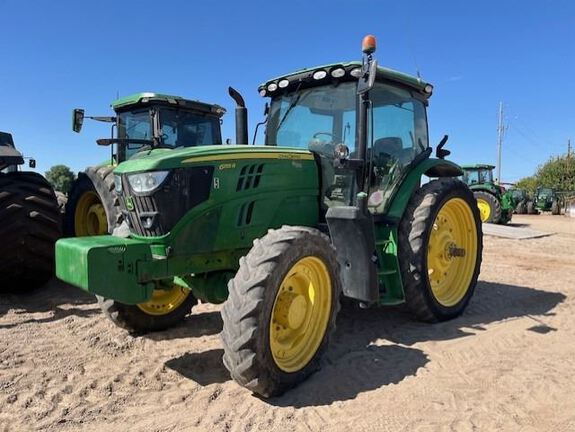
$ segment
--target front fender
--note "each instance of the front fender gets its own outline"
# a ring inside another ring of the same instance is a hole
[[[404,179],[399,189],[392,200],[386,215],[390,219],[400,220],[411,197],[416,188],[420,185],[422,174],[432,178],[439,177],[456,177],[464,174],[459,166],[451,161],[434,158],[427,158],[411,168]]]

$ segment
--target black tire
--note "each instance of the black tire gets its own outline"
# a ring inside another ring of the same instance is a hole
[[[0,175],[0,290],[18,292],[35,288],[47,282],[52,276],[54,272],[54,244],[61,236],[61,219],[55,194],[47,180],[37,173],[29,172],[13,172]]]
[[[482,226],[477,205],[472,193],[464,183],[455,179],[438,179],[430,182],[422,186],[411,198],[399,226],[399,242],[398,255],[406,299],[407,306],[418,319],[429,322],[445,321],[456,317],[464,311],[473,294],[480,270],[482,255]],[[470,207],[477,237],[477,255],[470,282],[463,297],[455,305],[445,306],[440,303],[433,292],[429,278],[427,258],[430,236],[439,212],[444,205],[453,198],[460,198]]]
[[[481,222],[488,223],[497,223],[501,220],[502,212],[501,205],[495,196],[488,192],[480,191],[476,191],[472,193],[474,194],[476,200],[482,200],[488,203],[490,207],[490,213],[488,219]]]
[[[99,305],[103,312],[113,323],[119,327],[127,330],[133,334],[142,334],[150,332],[166,330],[175,326],[185,319],[185,317],[191,313],[193,306],[197,305],[197,300],[190,291],[185,300],[177,308],[170,312],[163,315],[152,315],[145,312],[136,305],[127,305],[116,301],[112,299],[108,299],[100,296],[96,296]]]
[[[68,200],[64,220],[64,234],[69,237],[78,235],[75,225],[75,217],[79,202],[82,196],[89,192],[95,192],[98,196],[106,214],[107,226],[101,228],[101,233],[112,233],[113,229],[121,224],[123,217],[119,205],[119,199],[115,192],[114,178],[113,174],[114,166],[102,166],[100,167],[89,167],[84,172],[79,174],[68,195]]]
[[[559,204],[557,200],[553,200],[552,203],[551,207],[551,211],[552,215],[559,215],[560,213],[560,208]]]
[[[534,214],[538,214],[538,213],[537,209],[536,209],[533,201],[528,201],[527,204],[527,214],[533,215]]]
[[[296,226],[285,226],[277,230],[270,230],[264,237],[255,240],[252,248],[246,256],[240,259],[240,267],[235,277],[228,284],[229,296],[222,309],[223,329],[221,336],[224,349],[223,363],[237,383],[264,397],[276,396],[298,384],[319,368],[322,355],[328,346],[330,338],[335,328],[336,317],[340,307],[339,300],[341,292],[340,273],[335,251],[327,236],[316,229]],[[310,360],[298,370],[286,372],[277,365],[272,354],[270,338],[270,323],[277,293],[284,279],[294,264],[305,257],[315,257],[320,259],[326,267],[330,277],[332,290],[329,316],[321,342]]]

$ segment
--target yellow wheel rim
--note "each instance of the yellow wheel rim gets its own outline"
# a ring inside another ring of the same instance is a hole
[[[174,284],[172,288],[164,289],[155,289],[152,294],[152,298],[147,302],[136,305],[140,309],[147,314],[156,316],[169,314],[183,304],[186,299],[190,295],[191,291],[178,285]]]
[[[450,307],[455,305],[462,300],[469,289],[474,272],[477,259],[478,240],[476,226],[472,211],[468,204],[461,198],[452,198],[443,205],[436,218],[430,234],[427,257],[428,277],[434,297],[443,306]]]
[[[491,213],[491,208],[489,204],[486,200],[481,199],[477,199],[477,203],[480,213],[480,217],[482,222],[486,222],[489,218]]]
[[[91,236],[108,234],[108,224],[105,210],[97,193],[92,191],[88,191],[81,195],[76,208],[74,219],[76,236]]]
[[[317,351],[324,337],[331,313],[332,297],[332,285],[331,278],[326,265],[319,258],[308,256],[298,261],[288,272],[281,284],[276,296],[271,314],[270,331],[270,345],[272,356],[278,368],[289,373],[301,370],[309,363]]]

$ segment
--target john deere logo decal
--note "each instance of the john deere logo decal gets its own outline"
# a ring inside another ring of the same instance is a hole
[[[133,199],[131,196],[127,196],[125,200],[126,207],[129,211],[133,211],[134,210],[134,206]]]

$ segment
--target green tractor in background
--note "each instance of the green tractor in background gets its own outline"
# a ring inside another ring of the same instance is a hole
[[[513,212],[515,208],[515,204],[511,193],[505,190],[505,188],[496,184],[493,180],[493,172],[494,166],[486,164],[476,164],[472,165],[463,165],[462,168],[464,173],[462,178],[472,191],[477,201],[477,205],[479,209],[482,222],[501,224],[506,224],[511,221]]]
[[[519,214],[533,214],[534,212],[533,200],[527,191],[523,189],[516,189],[514,188],[509,190],[512,198],[515,205],[514,213]]]
[[[56,246],[58,278],[96,295],[105,314],[116,324],[133,332],[167,329],[181,321],[197,300],[223,304],[223,362],[237,383],[264,397],[277,395],[296,385],[317,369],[334,330],[342,294],[365,307],[405,303],[417,318],[434,323],[460,316],[472,297],[480,269],[482,253],[482,230],[479,212],[472,191],[456,177],[464,174],[458,165],[443,159],[449,152],[443,148],[447,137],[437,146],[435,159],[428,143],[426,106],[434,88],[423,80],[378,66],[371,54],[376,50],[374,37],[365,37],[363,47],[364,61],[333,64],[302,70],[267,81],[259,87],[260,96],[272,98],[267,114],[264,146],[241,145],[247,142],[247,114],[241,96],[229,89],[236,102],[236,140],[240,145],[192,147],[167,151],[155,145],[118,166],[114,172],[117,193],[128,232],[125,236],[103,236],[63,239]],[[434,178],[422,186],[422,175]]]
[[[98,116],[85,118],[112,123],[112,137],[115,129],[117,138],[96,140],[99,145],[111,146],[111,155],[110,160],[98,166],[88,168],[78,176],[69,193],[64,220],[64,232],[66,236],[90,236],[107,234],[122,223],[122,216],[114,189],[113,169],[120,163],[126,160],[138,152],[150,148],[161,148],[170,149],[210,144],[221,144],[220,120],[226,110],[219,106],[186,99],[176,96],[153,93],[138,93],[112,102],[111,106],[115,112],[115,116],[109,117]],[[75,109],[73,115],[73,131],[80,132],[84,118],[84,109]]]
[[[562,200],[560,196],[555,189],[548,187],[539,186],[536,190],[533,201],[534,205],[535,211],[546,212],[551,212],[552,215],[561,215]]]
[[[38,173],[19,170],[19,166],[24,164],[24,157],[15,147],[11,133],[0,132],[0,291],[22,291],[44,285],[54,274],[54,244],[61,236],[61,217],[55,193],[49,182]],[[32,158],[28,163],[31,168],[35,168],[35,162]]]

